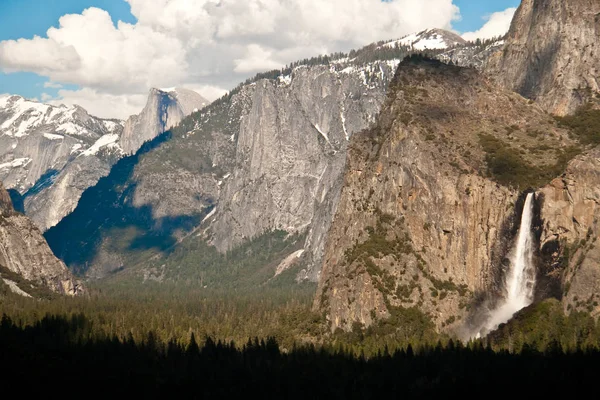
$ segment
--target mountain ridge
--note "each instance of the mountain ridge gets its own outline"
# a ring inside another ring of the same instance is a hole
[[[132,127],[130,122],[102,119],[91,116],[80,106],[54,106],[27,100],[19,96],[0,97],[0,179],[10,190],[14,200],[33,221],[44,231],[53,226],[74,210],[83,191],[94,184],[102,177],[108,175],[111,167],[134,147],[139,148],[142,143],[155,137],[164,131],[162,124],[142,135]],[[191,105],[202,107],[202,103],[192,102],[202,97],[184,88],[166,95],[170,103],[163,108],[152,100],[160,90],[150,90],[149,103],[145,110],[146,114],[132,118],[143,124],[150,125],[146,122],[149,117],[159,121],[164,117],[169,124],[177,124],[183,115],[194,111]],[[176,110],[170,118],[165,115],[171,110]],[[154,104],[156,110],[150,110]]]

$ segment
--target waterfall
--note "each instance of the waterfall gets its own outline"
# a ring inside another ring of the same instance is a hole
[[[485,334],[495,329],[501,324],[510,320],[515,313],[531,304],[533,300],[535,281],[535,269],[533,263],[533,248],[534,242],[532,233],[533,211],[533,205],[534,193],[529,193],[524,204],[519,230],[517,234],[517,238],[510,259],[510,268],[505,277],[504,286],[504,297],[497,308],[492,311],[489,318],[480,332]]]

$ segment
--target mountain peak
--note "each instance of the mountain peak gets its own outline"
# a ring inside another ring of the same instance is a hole
[[[388,47],[403,46],[408,47],[414,50],[430,50],[445,49],[467,43],[467,41],[458,35],[449,31],[437,28],[431,28],[420,32],[411,34],[397,40],[393,40],[383,45]]]
[[[183,88],[178,87],[174,88],[152,88],[149,93],[148,99],[145,107],[140,114],[130,117],[125,124],[124,130],[121,139],[121,146],[126,154],[133,154],[147,141],[154,139],[155,137],[171,128],[175,127],[184,118],[188,115],[208,105],[208,101],[195,91]]]

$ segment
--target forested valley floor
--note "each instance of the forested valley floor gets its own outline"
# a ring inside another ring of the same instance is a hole
[[[591,388],[600,369],[600,327],[588,314],[576,312],[564,317],[559,302],[552,300],[537,304],[518,314],[515,319],[485,339],[463,343],[448,335],[437,334],[427,317],[412,309],[399,311],[388,320],[366,329],[357,326],[352,332],[330,332],[324,317],[311,310],[314,285],[299,286],[296,290],[270,288],[236,294],[176,288],[157,284],[138,291],[124,291],[118,287],[91,287],[89,296],[81,298],[30,299],[4,292],[0,300],[0,358],[3,371],[1,379],[33,392],[57,385],[67,390],[129,393],[157,397],[175,393],[211,398],[254,394],[269,398],[373,398],[388,395],[406,398],[457,394],[482,395],[491,389],[500,394],[518,393],[554,396],[568,390]]]

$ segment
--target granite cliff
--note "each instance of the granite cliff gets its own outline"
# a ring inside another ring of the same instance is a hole
[[[522,191],[548,181],[565,169],[568,150],[574,143],[550,116],[518,95],[497,87],[477,71],[416,58],[404,61],[398,69],[376,127],[354,136],[351,141],[341,199],[326,245],[322,274],[314,306],[325,312],[333,328],[351,329],[355,321],[367,326],[392,315],[395,309],[415,307],[429,315],[439,329],[459,328],[469,316],[468,307],[484,294],[499,293],[504,261],[517,225],[523,201]]]
[[[492,57],[486,69],[490,76],[495,77],[501,85],[526,97],[534,100],[548,112],[559,115],[572,114],[578,107],[591,101],[597,101],[600,90],[598,78],[600,74],[598,68],[600,60],[600,2],[595,0],[523,0],[514,17],[503,50]]]
[[[209,102],[197,93],[193,91],[182,88],[164,89],[157,89],[153,88],[150,91],[146,105],[140,114],[132,116],[125,122],[123,133],[120,139],[120,145],[126,155],[133,154],[146,142],[153,139],[160,134],[177,125],[184,118],[194,112],[206,106]]]
[[[64,263],[57,259],[48,246],[40,231],[30,219],[14,210],[8,193],[0,182],[0,278],[18,293],[28,295],[30,288],[27,284],[20,287],[6,276],[6,271],[25,279],[30,282],[47,288],[57,293],[69,295],[78,295],[84,292],[83,285],[73,277],[66,267]]]

